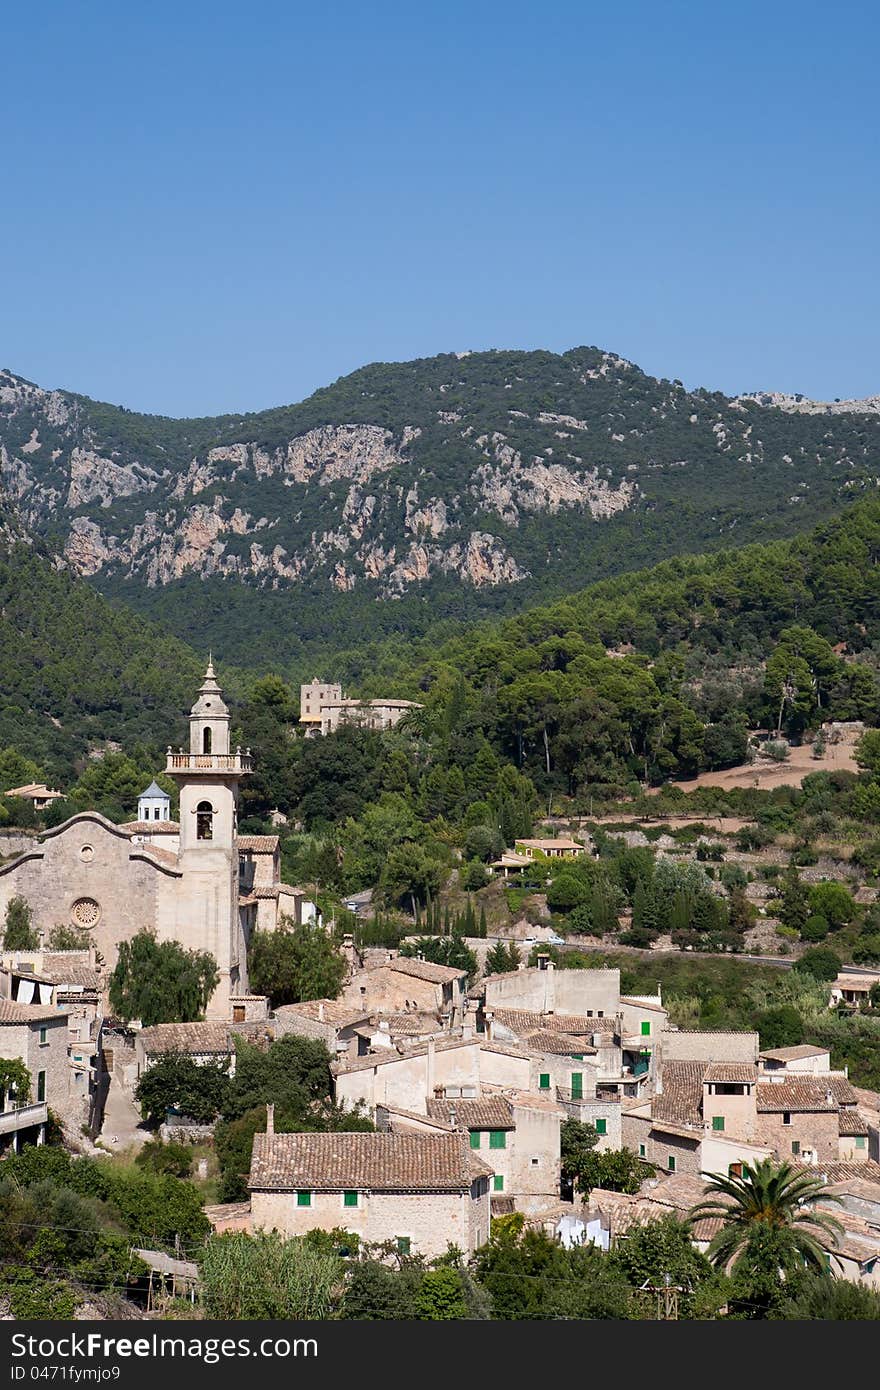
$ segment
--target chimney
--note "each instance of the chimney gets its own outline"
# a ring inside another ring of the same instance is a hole
[[[450,1106],[449,1113],[449,1122],[455,1129],[457,1126],[457,1113],[454,1104]]]
[[[325,1014],[324,1001],[320,1000],[318,1003],[318,1021],[324,1022]]]
[[[274,1103],[267,1103],[266,1108],[266,1135],[274,1135]]]
[[[435,1042],[433,1037],[428,1039],[427,1046],[426,1081],[426,1090],[428,1095],[432,1095],[435,1082]]]

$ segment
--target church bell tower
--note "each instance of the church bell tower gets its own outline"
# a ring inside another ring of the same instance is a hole
[[[239,780],[253,770],[249,751],[230,750],[230,717],[210,659],[205,677],[190,715],[190,751],[168,749],[166,771],[179,785],[180,848],[178,861],[183,877],[177,912],[177,939],[188,949],[208,950],[217,962],[220,980],[207,1008],[207,1017],[229,1017],[229,995],[247,992],[246,946],[240,923],[238,896],[239,868],[237,842],[237,809]]]

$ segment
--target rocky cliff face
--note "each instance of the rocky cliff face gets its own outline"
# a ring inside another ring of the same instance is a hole
[[[364,588],[380,597],[400,597],[412,588],[455,577],[474,590],[536,582],[557,571],[575,582],[589,574],[589,559],[612,524],[640,563],[655,557],[637,552],[642,528],[663,508],[684,527],[680,549],[694,548],[773,513],[784,531],[786,511],[832,505],[875,483],[880,467],[880,398],[829,405],[769,394],[731,399],[648,377],[622,358],[586,347],[558,357],[548,353],[452,354],[415,363],[365,368],[297,406],[247,416],[185,421],[142,416],[0,373],[0,481],[4,513],[52,548],[80,575],[158,588],[190,576],[241,581],[270,591],[303,584],[339,595]]]

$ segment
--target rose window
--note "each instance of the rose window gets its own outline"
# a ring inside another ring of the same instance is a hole
[[[97,923],[100,916],[99,904],[93,899],[88,897],[84,897],[75,901],[72,906],[71,915],[73,922],[81,928],[93,928]]]

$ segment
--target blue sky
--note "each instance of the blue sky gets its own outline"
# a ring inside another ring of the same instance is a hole
[[[0,363],[36,381],[139,409],[177,415],[251,410],[295,400],[364,363],[467,349],[596,345],[616,350],[652,373],[730,391],[775,387],[829,398],[880,392],[880,325],[877,52],[880,12],[866,3],[632,3],[477,1],[230,3],[51,2],[4,7],[0,91]]]

